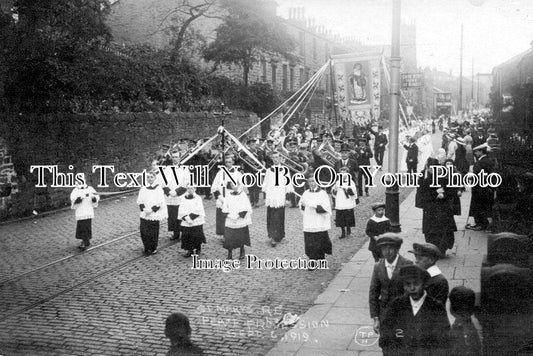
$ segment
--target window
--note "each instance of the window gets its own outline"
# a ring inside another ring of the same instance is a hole
[[[271,65],[272,73],[272,78],[271,82],[273,90],[274,89],[276,89],[276,68],[276,64],[272,63]]]
[[[288,68],[287,64],[283,64],[282,71],[282,89],[283,91],[287,91],[288,85]]]
[[[313,59],[316,60],[317,58],[317,43],[316,38],[313,38],[313,51],[312,56],[313,54]]]
[[[304,76],[304,69],[302,68],[300,68],[299,75],[300,87],[305,83]]]
[[[262,80],[265,84],[267,81],[267,64],[266,60],[262,60],[261,62],[262,66]]]
[[[292,65],[290,68],[289,89],[291,91],[295,90],[294,89],[294,68]]]
[[[304,56],[305,54],[305,34],[303,31],[299,33],[299,54],[300,56]]]

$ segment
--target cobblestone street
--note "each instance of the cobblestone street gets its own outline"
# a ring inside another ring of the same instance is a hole
[[[373,202],[384,199],[384,187],[371,189],[371,196],[361,198],[361,203],[356,209],[357,226],[351,238],[339,240],[336,229],[330,230],[334,254],[328,257],[329,269],[310,272],[302,270],[273,270],[241,269],[226,273],[220,270],[192,270],[192,259],[184,258],[178,244],[171,242],[165,225],[161,226],[159,255],[144,257],[138,230],[136,194],[105,200],[98,209],[93,224],[93,238],[91,248],[84,252],[79,252],[74,238],[75,222],[71,211],[62,211],[43,217],[0,225],[0,266],[2,271],[0,279],[0,355],[151,355],[164,354],[168,348],[168,341],[164,335],[164,321],[171,312],[182,311],[191,319],[194,341],[210,355],[263,355],[284,335],[284,331],[272,327],[285,312],[303,314],[341,268],[366,241],[364,230]],[[286,208],[286,240],[274,248],[270,246],[266,237],[266,208],[262,206],[254,210],[251,231],[252,245],[246,252],[264,259],[274,258],[289,259],[305,258],[301,228],[301,215],[298,209]],[[226,254],[221,239],[214,234],[214,201],[205,201],[207,217],[204,227],[208,243],[203,247],[201,258],[222,259]],[[401,191],[401,201],[410,190]]]

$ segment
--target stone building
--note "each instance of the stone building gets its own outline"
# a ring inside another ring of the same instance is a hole
[[[285,92],[293,92],[303,85],[313,74],[323,66],[332,54],[348,53],[355,50],[355,46],[342,41],[339,37],[334,37],[322,27],[316,26],[314,22],[305,17],[304,8],[292,8],[287,19],[278,18],[296,42],[294,53],[298,59],[296,63],[291,63],[285,59],[275,55],[265,53],[259,62],[251,69],[249,76],[249,83],[259,82],[270,83],[274,89]],[[176,8],[176,0],[116,0],[112,5],[108,21],[115,42],[121,45],[146,44],[159,48],[163,48],[169,45],[171,38],[169,32],[165,30],[172,22],[172,18]],[[220,24],[221,19],[200,17],[193,24],[194,28],[200,31],[208,42],[214,40],[216,27]],[[242,80],[242,73],[239,67],[231,66],[223,66],[219,69],[220,73],[236,80]],[[263,10],[266,16],[277,16],[276,11],[277,6],[275,2],[270,0],[264,0]],[[325,77],[319,85],[322,90],[328,90],[328,84],[329,78]],[[221,9],[213,7],[210,11],[220,14]]]

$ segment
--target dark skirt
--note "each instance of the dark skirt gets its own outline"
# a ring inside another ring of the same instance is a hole
[[[160,222],[157,220],[149,220],[140,218],[140,231],[141,237],[150,238],[158,238],[159,236],[159,228]]]
[[[490,217],[492,213],[492,207],[494,204],[494,194],[491,188],[475,186],[472,188],[472,192],[470,205],[469,216],[475,216],[481,214],[485,214]]]
[[[76,239],[80,239],[84,241],[89,241],[92,237],[92,219],[85,219],[83,220],[77,220],[76,231]]]
[[[178,220],[179,205],[167,205],[168,217],[168,231],[177,232],[181,230],[181,220]]]
[[[221,208],[216,208],[216,235],[225,235],[225,221],[226,217]]]
[[[280,242],[285,236],[285,232],[284,228],[285,224],[285,207],[274,208],[272,207],[267,207],[267,237],[272,239],[277,242]]]
[[[459,216],[461,215],[461,201],[459,196],[455,195],[452,201],[453,207],[454,215]]]
[[[203,230],[203,225],[194,226],[190,227],[182,226],[181,229],[182,233],[181,240],[181,248],[188,251],[191,250],[200,249],[202,243],[206,243],[206,239]]]
[[[321,231],[319,232],[304,232],[305,254],[311,259],[324,259],[326,254],[332,254],[332,244],[327,231]]]
[[[428,203],[424,204],[423,212],[422,231],[425,234],[435,234],[447,232],[453,232],[457,231],[454,215],[453,202],[451,201],[442,201],[444,202]]]
[[[429,243],[433,244],[438,247],[440,251],[444,254],[447,249],[452,249],[455,243],[454,232],[444,232],[439,233],[429,233],[425,234],[425,241]]]
[[[336,227],[355,227],[355,221],[354,208],[350,209],[336,210],[336,214],[335,221]]]
[[[248,226],[240,228],[233,228],[225,227],[224,233],[224,237],[223,248],[230,250],[243,247],[244,245],[251,246],[249,230]]]
[[[147,220],[140,218],[140,233],[142,242],[144,246],[145,252],[152,252],[157,250],[159,233],[160,221],[156,220]]]

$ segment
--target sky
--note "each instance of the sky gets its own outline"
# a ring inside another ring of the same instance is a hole
[[[464,50],[463,75],[471,75],[473,66],[474,73],[490,73],[494,66],[502,63],[520,53],[530,49],[533,38],[533,0],[401,0],[401,17],[403,23],[415,23],[417,31],[417,65],[422,68],[427,66],[458,75],[460,66],[460,50],[461,24],[465,25],[463,45]],[[392,0],[275,0],[278,4],[278,15],[288,19],[290,7],[305,7],[305,17],[314,19],[315,23],[344,37],[356,37],[365,44],[391,44],[392,10]]]

